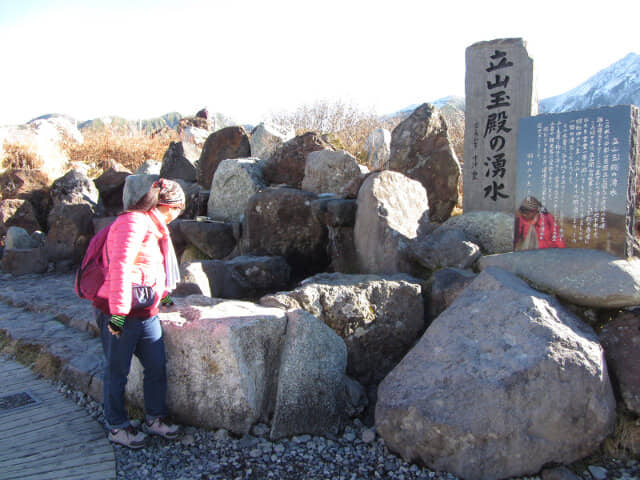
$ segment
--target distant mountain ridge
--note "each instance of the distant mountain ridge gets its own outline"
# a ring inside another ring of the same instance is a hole
[[[632,104],[640,106],[640,55],[631,52],[625,57],[599,72],[577,87],[563,94],[541,100],[539,104],[539,113],[555,113],[580,110],[605,106]]]

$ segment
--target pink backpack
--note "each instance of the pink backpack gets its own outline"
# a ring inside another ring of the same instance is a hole
[[[103,250],[112,224],[105,227],[95,234],[89,243],[85,254],[81,264],[76,273],[74,287],[76,293],[80,298],[84,298],[93,301],[96,297],[98,291],[105,281],[108,266],[103,263]]]

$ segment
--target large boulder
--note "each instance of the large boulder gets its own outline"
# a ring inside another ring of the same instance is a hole
[[[364,384],[373,384],[379,382],[399,361],[415,342],[424,327],[424,314],[421,282],[406,275],[393,276],[329,274],[324,273],[306,279],[295,290],[265,296],[259,301],[263,305],[289,309],[293,308],[306,310],[333,329],[346,343],[348,354],[348,374]]]
[[[218,166],[224,159],[243,158],[251,157],[249,138],[243,127],[237,126],[223,128],[213,133],[207,138],[198,162],[197,173],[197,182],[204,188],[209,189],[211,185],[213,177]]]
[[[51,189],[53,206],[48,216],[48,231],[45,246],[46,253],[49,260],[55,262],[67,260],[78,264],[82,258],[93,232],[93,216],[102,213],[102,207],[99,203],[99,193],[93,182],[83,174],[72,169],[64,176],[54,182]]]
[[[50,187],[50,183],[47,177],[43,173],[36,170],[16,169],[10,169],[0,174],[0,199],[19,199],[29,201],[33,206],[35,210],[36,216],[40,225],[46,225],[46,221],[49,210],[51,208]]]
[[[390,154],[391,133],[387,129],[379,128],[373,131],[368,137],[365,143],[365,148],[367,152],[367,164],[371,170],[381,170],[387,168]]]
[[[286,187],[270,187],[251,197],[247,207],[242,230],[243,241],[242,250],[244,254],[258,256],[284,256],[292,269],[292,276],[297,279],[324,270],[328,263],[326,248],[327,234],[325,226],[312,213],[311,203],[317,198],[316,194]]]
[[[252,155],[260,159],[265,160],[269,158],[279,146],[293,138],[296,134],[292,129],[286,132],[272,125],[266,124],[262,122],[251,131],[250,138],[250,144]]]
[[[170,412],[179,422],[211,428],[223,428],[239,435],[247,434],[254,423],[269,421],[275,405],[275,391],[283,339],[286,333],[287,320],[285,312],[279,309],[270,309],[247,302],[230,301],[220,302],[214,305],[181,304],[177,297],[175,307],[160,315],[167,356],[168,390],[168,401]],[[143,406],[143,382],[142,367],[136,358],[132,363],[127,389],[128,396],[135,404]]]
[[[218,300],[195,295],[176,299],[176,305],[160,313],[167,356],[169,413],[180,422],[214,429],[223,428],[237,435],[246,435],[254,424],[259,422],[271,425],[273,438],[297,434],[327,434],[339,431],[345,412],[344,397],[346,349],[342,340],[318,320],[302,314],[289,314],[281,309],[267,308],[248,302]],[[134,405],[143,406],[143,373],[139,361],[134,358],[126,389],[128,398]]]
[[[197,170],[196,166],[201,153],[201,150],[194,145],[188,142],[171,142],[163,157],[161,169],[159,174],[161,178],[177,179],[181,179],[187,182],[195,182],[197,177]]]
[[[63,116],[51,116],[47,118],[41,118],[35,119],[24,125],[0,128],[0,167],[37,169],[51,181],[64,174],[69,158],[62,145],[65,141],[82,143],[82,136],[77,129],[73,120]]]
[[[305,165],[304,176],[301,186],[302,189],[316,193],[338,193],[351,181],[361,175],[360,168],[356,158],[346,151],[319,150],[311,153],[307,156]]]
[[[640,414],[640,312],[622,312],[612,321],[604,325],[600,333],[600,340],[604,349],[608,367],[614,380],[617,384],[618,390],[626,408],[636,414]]]
[[[39,244],[38,240],[31,237],[27,231],[20,227],[13,226],[8,229],[4,245],[6,249],[26,249],[37,248]]]
[[[99,192],[100,198],[104,207],[106,208],[108,215],[115,215],[123,209],[123,190],[126,179],[132,172],[128,169],[115,161],[111,161],[109,168],[104,171],[99,177],[95,179],[94,183]]]
[[[407,249],[410,240],[417,237],[421,219],[428,214],[429,206],[426,193],[422,184],[398,172],[383,171],[370,174],[360,188],[357,199],[358,205],[354,230],[354,240],[361,271],[365,273],[413,273],[414,268],[407,258]]]
[[[291,269],[283,257],[267,257],[238,256],[230,260],[200,260],[181,263],[181,281],[177,288],[177,294],[200,294],[212,297],[232,299],[256,299],[269,292],[287,288],[290,281]]]
[[[478,261],[478,267],[482,270],[490,266],[498,267],[516,274],[542,290],[552,293],[570,303],[583,306],[601,308],[619,308],[640,305],[640,259],[634,257],[629,259],[621,259],[603,251],[586,249],[575,249],[549,248],[514,252],[481,257]]]
[[[159,175],[151,174],[135,174],[133,175],[129,175],[125,180],[123,188],[123,208],[127,209],[140,200],[144,194],[148,192],[154,182],[160,178]]]
[[[392,133],[390,149],[389,168],[401,172],[423,184],[427,192],[430,209],[429,216],[432,221],[443,222],[449,217],[459,198],[458,187],[461,171],[459,164],[448,135],[446,122],[437,107],[429,104],[424,104],[419,107],[406,119],[396,126]]]
[[[431,234],[418,237],[410,244],[411,257],[429,272],[435,271],[441,268],[451,267],[464,269],[470,268],[481,255],[480,249],[462,230],[437,230]]]
[[[311,314],[301,310],[287,312],[286,336],[282,350],[274,413],[269,438],[274,439],[301,434],[338,434],[342,428],[345,414],[344,396],[347,355],[345,344],[339,336]]]
[[[335,150],[330,144],[323,140],[321,136],[314,132],[307,132],[288,141],[276,149],[272,155],[265,161],[263,169],[263,174],[268,184],[273,185],[283,184],[300,189],[305,173],[306,158],[312,152],[320,150]]]
[[[23,249],[5,248],[0,261],[0,266],[4,272],[10,273],[16,276],[35,273],[39,274],[47,272],[48,266],[48,262],[46,253],[44,249],[40,247]]]
[[[0,237],[6,235],[8,229],[12,226],[20,227],[26,229],[30,234],[42,228],[37,218],[35,209],[30,201],[19,199],[7,199],[5,200],[0,200]]]
[[[216,220],[241,222],[250,198],[266,186],[262,173],[261,165],[257,158],[248,158],[244,159],[228,159],[221,162],[215,172],[211,186],[207,207],[207,216]]]
[[[533,474],[549,463],[569,464],[593,452],[604,438],[612,432],[615,424],[615,401],[602,350],[595,333],[552,297],[537,292],[513,275],[499,269],[489,269],[477,277],[431,325],[418,343],[380,384],[375,415],[376,427],[389,449],[400,454],[408,462],[422,461],[434,470],[444,470],[467,479],[492,479]]]
[[[184,220],[179,223],[179,228],[184,239],[189,243],[195,246],[209,258],[214,259],[220,259],[226,257],[232,251],[236,244],[232,225],[228,223],[215,221]]]
[[[502,212],[494,212],[476,211],[452,217],[438,227],[438,230],[462,230],[468,235],[473,242],[480,246],[483,253],[488,254],[504,253],[513,251],[514,223],[514,215],[510,215]]]

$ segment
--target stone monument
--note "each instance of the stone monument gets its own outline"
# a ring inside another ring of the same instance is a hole
[[[517,207],[514,240],[514,250],[555,247],[587,248],[604,250],[621,257],[630,256],[637,250],[638,222],[636,215],[638,208],[638,164],[640,137],[640,109],[630,104],[589,110],[543,115],[520,119],[519,124],[517,161],[518,169],[515,197]]]
[[[537,102],[534,97],[533,78],[533,61],[527,54],[525,42],[520,38],[513,38],[479,42],[472,45],[466,49],[466,97],[463,193],[463,208],[465,212],[476,211],[496,211],[512,213],[515,207],[515,192],[518,119],[537,114]]]

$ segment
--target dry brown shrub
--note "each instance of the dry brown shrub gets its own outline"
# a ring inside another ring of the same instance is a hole
[[[269,122],[285,129],[293,129],[297,136],[310,130],[322,134],[329,134],[329,141],[338,148],[346,150],[356,157],[362,163],[366,163],[367,153],[365,145],[366,140],[374,129],[383,128],[392,131],[407,115],[381,117],[371,111],[363,111],[353,106],[340,101],[332,102],[320,101],[310,105],[304,105],[292,112],[280,112],[271,114]],[[454,150],[461,164],[464,162],[464,112],[451,107],[445,106],[441,111],[447,123],[449,136]]]
[[[293,112],[280,112],[271,114],[269,122],[286,130],[293,129],[297,135],[310,131],[329,135],[328,139],[336,148],[345,150],[352,154],[362,163],[366,163],[367,152],[365,146],[366,140],[373,130],[380,128],[386,128],[391,131],[400,120],[396,118],[392,119],[382,119],[372,111],[364,111],[352,105],[339,101],[331,102],[319,101],[313,104],[301,106]]]
[[[8,169],[37,169],[43,166],[43,162],[31,146],[19,143],[12,143],[5,141],[3,145],[4,154],[2,158],[2,167]]]
[[[69,140],[63,141],[63,147],[72,162],[82,162],[93,168],[92,175],[98,175],[110,166],[112,159],[130,170],[134,171],[145,161],[149,158],[160,162],[171,141],[178,141],[177,135],[159,135],[153,136],[140,133],[136,134],[104,129],[106,130],[91,130],[83,132],[84,142],[80,144]]]

